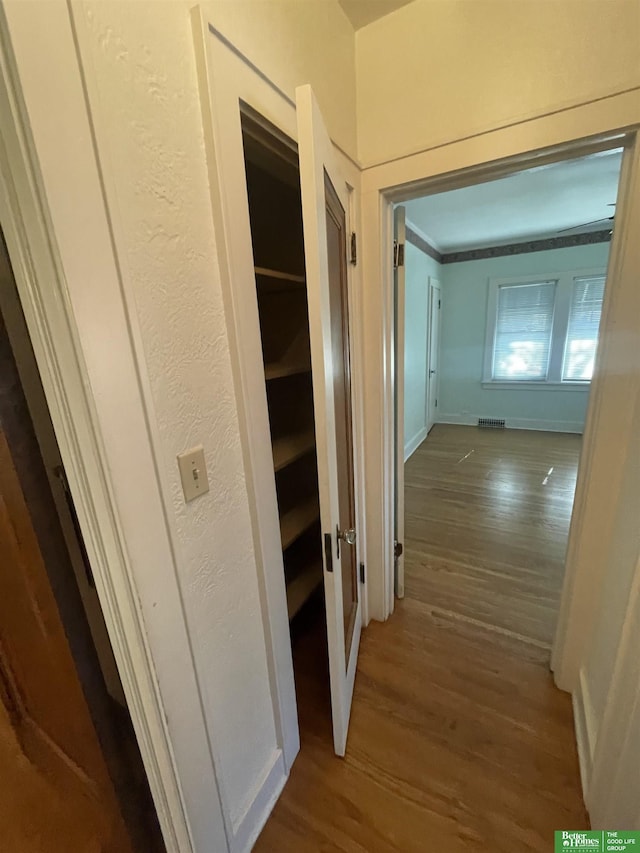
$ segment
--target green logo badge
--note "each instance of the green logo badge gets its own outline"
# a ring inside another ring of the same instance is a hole
[[[631,831],[627,832],[604,830],[563,830],[555,832],[555,853],[562,853],[573,850],[586,851],[593,853],[640,853],[640,831]]]

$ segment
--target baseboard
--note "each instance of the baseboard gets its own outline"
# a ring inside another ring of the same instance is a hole
[[[426,438],[428,433],[428,429],[425,425],[415,436],[405,443],[404,452],[404,461],[406,462]]]
[[[283,754],[281,749],[276,749],[255,785],[249,804],[239,818],[233,821],[233,838],[231,842],[231,853],[250,853],[254,845],[283,789],[288,777],[285,768]]]
[[[581,669],[576,690],[572,693],[572,699],[575,731],[582,787],[583,797],[586,804],[588,794],[595,743],[595,722],[588,688],[583,669]]]
[[[541,419],[513,418],[505,417],[506,428],[513,429],[560,432],[582,434],[584,429],[584,423],[575,421],[559,421]],[[501,417],[500,413],[486,414],[454,414],[440,413],[437,418],[437,423],[468,425],[477,425],[478,417]]]

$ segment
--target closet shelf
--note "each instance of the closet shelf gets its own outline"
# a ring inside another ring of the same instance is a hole
[[[254,269],[256,275],[279,280],[303,284],[305,283],[305,276],[288,273],[263,267],[255,266]]]
[[[301,364],[291,363],[283,361],[265,363],[265,379],[270,380],[305,373],[311,373],[311,368],[310,363]]]
[[[274,468],[276,472],[295,461],[309,452],[315,447],[315,436],[312,428],[303,432],[290,435],[283,436],[274,440],[272,445],[273,453]]]
[[[280,520],[281,542],[283,550],[289,546],[319,518],[319,507],[317,497],[314,496],[296,506],[281,516]]]
[[[288,615],[290,622],[322,582],[323,577],[322,572],[322,561],[318,560],[303,569],[291,582],[287,583],[286,590]]]

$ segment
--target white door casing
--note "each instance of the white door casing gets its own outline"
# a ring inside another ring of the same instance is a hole
[[[394,405],[395,425],[394,434],[395,438],[394,457],[395,470],[394,531],[394,593],[399,599],[404,597],[404,481],[404,407],[405,327],[406,269],[404,260],[406,239],[406,209],[402,206],[396,206],[394,210],[394,312],[395,316],[393,357],[395,386]]]
[[[441,291],[439,282],[430,276],[429,281],[429,319],[427,371],[427,414],[426,419],[427,433],[431,430],[436,421],[437,413],[437,403],[439,380],[439,347],[441,304]]]
[[[346,182],[340,171],[333,147],[312,89],[308,85],[296,88],[300,176],[301,182],[314,395],[321,523],[323,534],[330,536],[330,548],[324,548],[323,558],[334,740],[334,749],[339,756],[345,753],[361,628],[361,603],[359,595],[350,645],[347,649],[343,620],[342,572],[347,570],[341,558],[347,546],[343,546],[338,557],[336,531],[340,525],[336,435],[336,414],[333,390],[334,364],[330,342],[332,333],[329,291],[329,272],[325,188],[325,173],[329,178],[345,211],[349,210],[349,194]],[[333,567],[328,564],[331,555]]]

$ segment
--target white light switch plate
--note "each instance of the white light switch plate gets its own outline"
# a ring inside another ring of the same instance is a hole
[[[204,449],[201,445],[177,455],[177,457],[185,502],[191,501],[197,497],[209,491],[209,485],[204,453]]]

